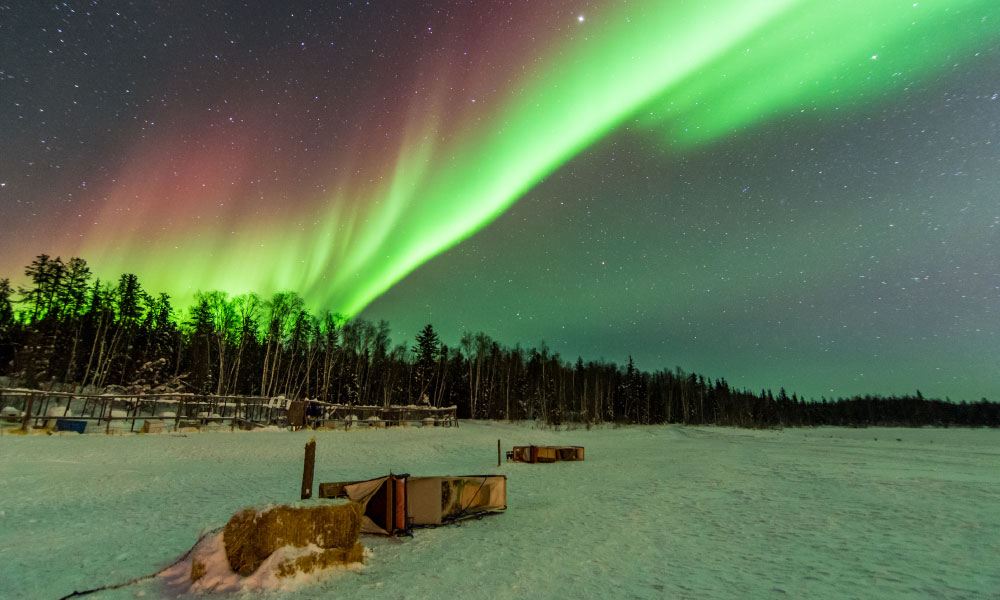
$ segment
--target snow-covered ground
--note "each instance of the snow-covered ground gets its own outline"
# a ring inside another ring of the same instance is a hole
[[[304,443],[317,437],[317,481],[366,478],[392,471],[418,475],[507,473],[509,511],[452,527],[417,531],[411,540],[363,539],[373,553],[363,570],[339,572],[291,592],[267,592],[265,597],[337,598],[1000,598],[1000,430],[927,429],[798,429],[754,431],[715,428],[635,427],[555,432],[530,426],[463,422],[461,427],[319,432],[208,433],[116,436],[0,436],[0,598],[51,598],[159,570],[187,551],[203,531],[220,526],[240,507],[297,500]],[[506,463],[496,469],[496,439],[508,450],[513,444],[585,444],[586,462],[536,465]],[[106,598],[160,597],[169,593],[161,578],[95,597]]]

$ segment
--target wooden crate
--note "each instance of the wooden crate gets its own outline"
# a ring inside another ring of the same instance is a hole
[[[164,424],[162,420],[145,420],[140,430],[141,433],[162,433],[164,430]]]

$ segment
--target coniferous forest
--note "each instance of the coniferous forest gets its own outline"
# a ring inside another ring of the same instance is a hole
[[[25,268],[27,285],[14,288],[8,279],[0,279],[0,374],[15,386],[48,389],[280,396],[358,405],[418,404],[457,405],[460,418],[495,419],[536,419],[551,423],[712,424],[743,427],[808,426],[819,425],[1000,426],[1000,403],[983,400],[971,403],[924,398],[919,391],[907,396],[862,396],[808,401],[785,391],[736,389],[722,379],[713,380],[677,369],[648,372],[635,368],[630,356],[624,366],[615,363],[565,359],[543,345],[535,348],[509,347],[483,333],[465,333],[456,347],[442,342],[430,324],[421,331],[412,345],[392,343],[388,323],[311,313],[294,292],[278,292],[267,299],[252,293],[234,296],[216,291],[198,293],[189,311],[175,310],[168,295],[147,293],[134,273],[106,282],[96,279],[83,258],[61,259],[42,254]]]

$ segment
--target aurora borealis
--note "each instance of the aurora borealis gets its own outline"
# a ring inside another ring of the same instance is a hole
[[[678,365],[753,388],[786,386],[811,396],[920,390],[963,399],[1000,396],[1000,151],[997,140],[1000,111],[1000,4],[986,0],[940,2],[757,0],[704,2],[643,2],[383,3],[166,4],[67,3],[2,9],[0,201],[4,212],[0,273],[15,275],[38,252],[83,256],[103,275],[135,271],[149,287],[184,302],[196,289],[299,291],[314,307],[390,320],[404,338],[430,320],[453,340],[463,328],[483,329],[507,343],[545,341],[566,356],[634,357],[646,368]]]

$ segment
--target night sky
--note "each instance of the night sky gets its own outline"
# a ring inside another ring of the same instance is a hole
[[[231,292],[296,290],[315,308],[390,321],[399,342],[430,321],[450,344],[465,330],[483,330],[506,344],[546,344],[567,358],[634,360],[645,369],[680,367],[753,389],[783,387],[809,397],[910,392],[967,400],[1000,399],[1000,4],[994,0],[912,1],[727,0],[705,3],[640,0],[628,2],[0,2],[0,274],[14,278],[37,253],[85,257],[102,278],[132,270],[153,292],[169,292],[182,307],[199,288]]]

